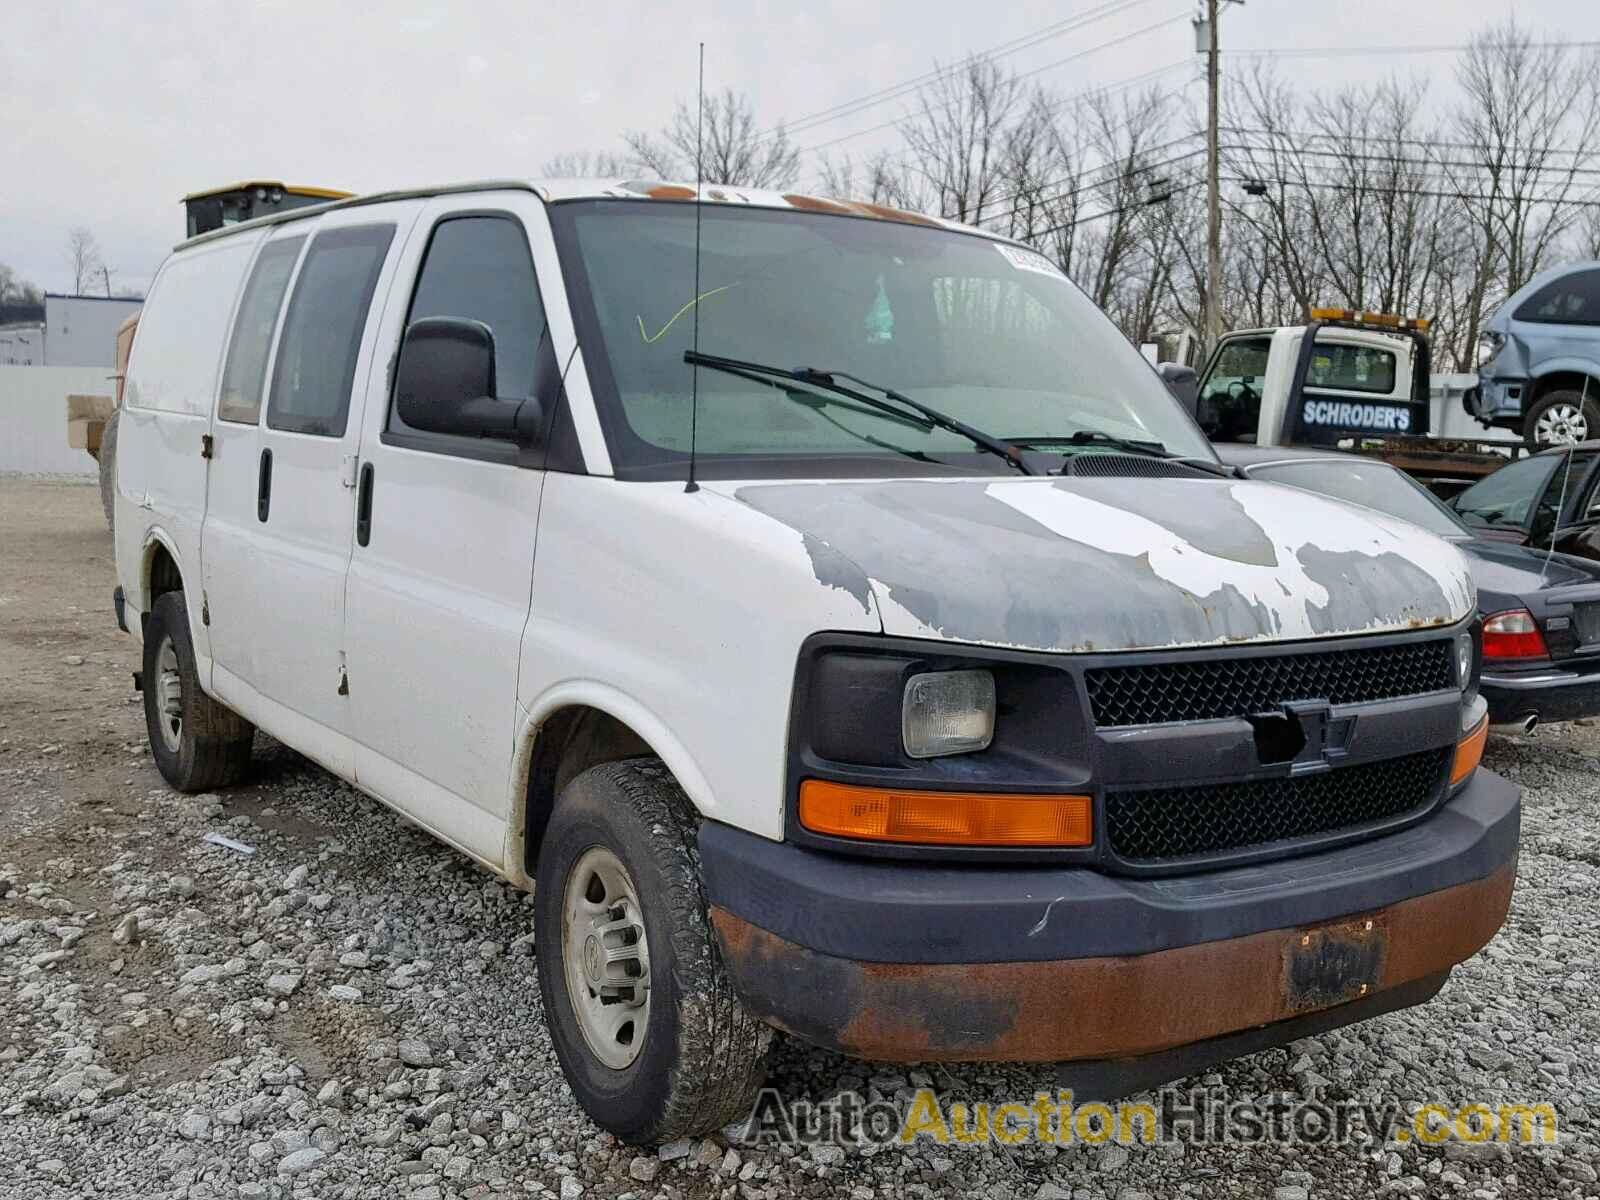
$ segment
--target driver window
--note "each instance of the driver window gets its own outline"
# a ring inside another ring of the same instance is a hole
[[[1199,396],[1196,417],[1210,440],[1222,442],[1255,442],[1258,425],[1261,397],[1271,344],[1270,336],[1234,338],[1224,341]]]

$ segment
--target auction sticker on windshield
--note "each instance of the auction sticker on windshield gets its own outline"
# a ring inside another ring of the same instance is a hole
[[[1016,268],[1046,275],[1059,279],[1066,278],[1057,266],[1041,254],[1019,247],[996,243],[995,248]]]

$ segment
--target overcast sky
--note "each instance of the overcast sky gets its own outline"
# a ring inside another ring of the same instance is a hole
[[[1111,0],[1012,0],[1007,4],[914,0],[779,6],[723,2],[582,3],[278,0],[224,4],[154,0],[115,4],[56,0],[7,5],[0,50],[6,101],[0,144],[0,260],[48,290],[69,290],[66,230],[81,223],[97,234],[118,287],[144,287],[182,230],[182,194],[248,177],[366,191],[473,178],[533,176],[558,151],[618,147],[621,131],[660,127],[679,98],[692,95],[697,41],[707,42],[707,86],[749,92],[763,126],[802,118],[1052,25],[1111,7]],[[1223,17],[1224,65],[1228,48],[1364,49],[1462,42],[1474,30],[1512,15],[1545,37],[1600,39],[1600,2],[1575,0],[1251,0]],[[1117,0],[1117,10],[1006,57],[1006,64],[1062,91],[1107,86],[1170,65],[1159,84],[1202,97],[1186,0]],[[1282,68],[1310,88],[1373,80],[1395,71],[1425,76],[1440,100],[1452,90],[1453,55],[1360,53],[1287,60]],[[899,100],[805,131],[795,141],[808,147],[891,121],[906,113],[910,100]],[[894,144],[893,131],[876,131],[830,147],[829,154]]]

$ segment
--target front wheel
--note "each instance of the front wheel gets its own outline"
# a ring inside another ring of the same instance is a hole
[[[594,1120],[626,1142],[648,1144],[711,1132],[751,1113],[773,1032],[747,1012],[733,990],[705,910],[690,805],[661,762],[637,759],[592,766],[563,788],[540,850],[535,897],[535,936],[542,1003],[557,1056],[576,1097]]]
[[[237,781],[248,768],[255,726],[203,692],[198,677],[183,591],[171,591],[157,597],[145,628],[142,684],[148,736],[157,767],[170,786],[182,792],[201,792]]]
[[[1587,396],[1579,390],[1562,389],[1550,392],[1540,399],[1528,413],[1524,425],[1524,438],[1527,445],[1536,450],[1558,445],[1573,444],[1600,437],[1600,395]]]

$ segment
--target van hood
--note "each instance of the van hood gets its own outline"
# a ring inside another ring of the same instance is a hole
[[[800,534],[819,584],[848,592],[868,613],[875,607],[888,634],[1045,651],[1117,651],[1330,637],[1450,625],[1474,611],[1475,593],[1465,562],[1455,547],[1410,525],[1277,484],[1217,479],[1041,478],[712,483],[705,485]]]

